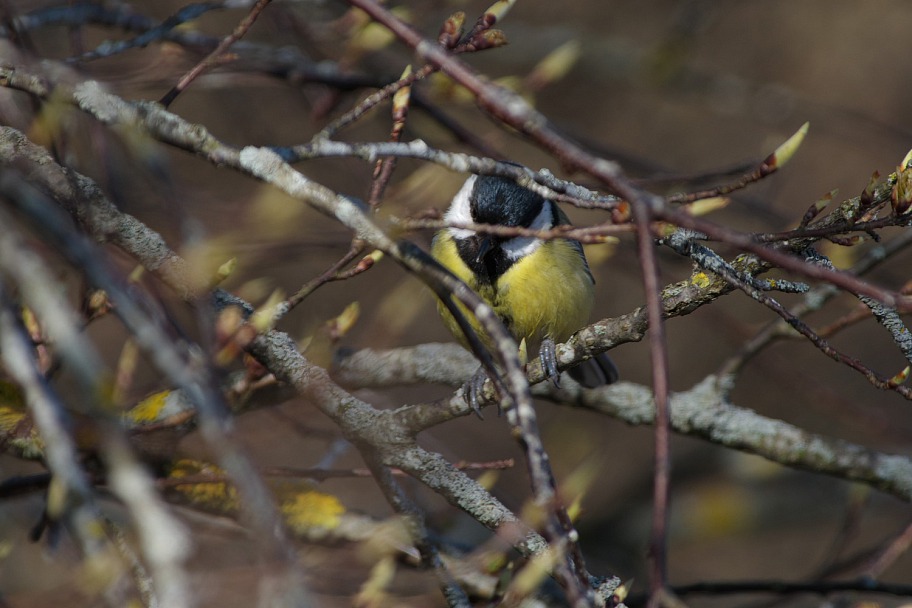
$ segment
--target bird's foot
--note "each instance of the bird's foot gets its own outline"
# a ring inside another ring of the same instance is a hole
[[[556,345],[552,338],[545,338],[542,342],[539,351],[539,355],[545,377],[553,382],[554,386],[560,388],[560,373],[556,356]]]
[[[488,379],[488,375],[483,367],[479,367],[470,379],[466,381],[463,387],[463,393],[465,401],[474,412],[480,420],[484,419],[481,413],[480,401],[484,398],[484,384]]]

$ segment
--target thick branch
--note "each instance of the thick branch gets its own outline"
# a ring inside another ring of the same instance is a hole
[[[673,394],[671,401],[671,427],[676,433],[703,438],[713,443],[759,455],[783,465],[865,483],[907,501],[912,501],[912,460],[904,456],[887,454],[852,443],[807,432],[786,422],[766,417],[732,403],[727,399],[725,382],[716,376],[710,376],[690,390]],[[352,387],[390,387],[420,377],[421,381],[449,383],[454,375],[472,372],[473,364],[457,344],[428,345],[383,351],[370,351],[370,356],[354,355],[339,361],[340,377]],[[534,394],[559,404],[588,409],[608,415],[632,425],[646,425],[654,422],[655,409],[651,389],[622,381],[614,386],[588,391],[567,383],[559,391],[542,382],[534,387]],[[398,410],[398,415],[408,418],[417,425],[437,423],[442,420],[432,418],[431,406],[414,405]],[[427,349],[433,349],[436,358],[452,362],[453,368],[436,376],[425,364]],[[365,363],[374,356],[385,362],[382,374],[374,374],[374,365]],[[434,404],[433,408],[447,410],[446,406]]]

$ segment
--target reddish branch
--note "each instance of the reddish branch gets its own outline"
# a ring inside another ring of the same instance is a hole
[[[631,202],[638,227],[638,239],[650,324],[653,367],[653,381],[658,409],[656,439],[656,514],[652,547],[655,566],[653,572],[653,590],[664,588],[664,540],[658,539],[664,535],[667,506],[668,464],[667,355],[662,328],[662,311],[659,297],[658,269],[653,248],[650,221],[663,203],[659,198],[635,187],[623,176],[618,165],[592,156],[581,147],[566,139],[550,126],[546,118],[525,103],[519,95],[485,81],[467,66],[451,56],[444,50],[426,40],[417,32],[372,0],[350,0],[351,4],[359,7],[385,26],[416,51],[421,58],[439,68],[474,94],[480,106],[494,117],[526,134],[572,169],[582,169],[602,181],[610,190]],[[576,567],[578,580],[582,574],[579,570],[582,559]]]

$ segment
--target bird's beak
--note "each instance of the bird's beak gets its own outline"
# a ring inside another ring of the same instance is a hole
[[[479,239],[478,249],[475,261],[477,263],[481,263],[494,245],[494,240],[492,236],[488,235],[479,235],[477,238]]]

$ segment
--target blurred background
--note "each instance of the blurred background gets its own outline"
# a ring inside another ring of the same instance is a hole
[[[478,70],[522,90],[559,128],[665,194],[689,187],[686,178],[763,159],[808,120],[811,132],[788,167],[738,194],[712,219],[738,229],[771,232],[793,227],[811,203],[837,188],[836,201],[860,194],[874,171],[890,174],[912,146],[912,58],[906,48],[912,26],[912,6],[901,0],[833,1],[594,1],[567,3],[520,0],[502,23],[508,46],[465,57]],[[695,439],[675,437],[669,572],[671,583],[753,579],[801,580],[880,545],[910,524],[909,504],[849,483],[790,470]],[[117,204],[163,234],[188,257],[238,258],[239,268],[226,287],[260,303],[276,288],[290,294],[346,253],[351,237],[337,224],[265,186],[180,152],[149,143],[142,155],[83,116],[66,117],[66,161],[99,181]],[[602,416],[541,403],[540,422],[559,479],[594,469],[579,525],[590,570],[634,579],[633,594],[645,590],[652,475],[652,429],[627,426]],[[847,439],[886,452],[911,453],[912,409],[899,395],[873,389],[864,378],[798,340],[774,344],[739,376],[732,402],[821,434]],[[337,90],[327,85],[264,75],[249,59],[200,77],[169,108],[233,145],[289,145],[302,143],[371,90]],[[285,319],[279,327],[300,340],[358,300],[361,318],[339,346],[386,348],[452,339],[437,318],[432,294],[386,260],[358,278],[322,287]],[[413,57],[338,1],[273,1],[244,40],[288,48],[381,82],[394,80]],[[737,292],[668,325],[672,388],[683,391],[714,371],[775,315]],[[24,539],[42,501],[31,495],[0,503],[0,591],[10,606],[47,606],[73,590],[67,546],[53,553]],[[291,402],[245,415],[237,421],[245,446],[262,466],[312,466],[324,456],[333,426],[305,403]],[[232,523],[186,514],[197,532],[199,592],[206,605],[246,605],[255,595],[257,565],[244,532]],[[109,57],[74,64],[75,69],[129,99],[159,99],[202,55],[174,44],[158,42]],[[420,86],[424,99],[505,158],[574,178],[528,142],[485,118],[466,97],[436,78]],[[633,237],[624,237],[618,245],[587,248],[597,283],[597,319],[625,314],[644,302]],[[422,444],[454,460],[522,459],[503,418],[457,420],[422,436]],[[400,161],[380,213],[400,216],[444,209],[464,177],[414,161]],[[3,44],[4,63],[67,58],[125,33],[92,25],[79,38],[63,26],[29,31],[30,54]],[[361,581],[343,548],[304,547],[304,560],[314,571],[313,589],[327,606],[345,606]],[[839,333],[831,343],[887,376],[907,365],[884,331],[871,319]],[[351,158],[298,163],[307,176],[343,193],[367,199],[372,165]],[[483,541],[488,533],[416,484],[406,484],[430,514],[434,531],[470,546]],[[391,5],[431,39],[448,14],[464,9],[470,24],[488,3],[428,0]],[[449,150],[476,152],[421,108],[413,108],[403,136]],[[369,480],[336,480],[322,485],[352,508],[382,517],[391,512]],[[384,408],[446,396],[450,388],[421,386],[387,391],[359,391],[358,396]],[[648,347],[632,343],[611,351],[625,382],[650,383]],[[575,43],[579,57],[563,77],[543,84],[528,76],[550,52]],[[511,508],[521,509],[529,493],[522,465],[492,478],[493,492]],[[23,95],[2,90],[2,120],[39,138],[41,130]],[[440,604],[432,580],[404,573],[397,582],[398,601],[414,606]],[[338,137],[351,141],[385,141],[390,128],[386,104]],[[89,329],[111,362],[118,357],[123,333],[115,319],[104,319]],[[225,36],[245,12],[211,11],[192,25],[213,36]],[[872,276],[894,290],[908,281],[909,255],[892,260]],[[659,251],[665,283],[690,276],[690,264],[667,251]],[[130,7],[161,21],[182,7],[181,2],[136,0]],[[856,300],[843,296],[810,321],[821,326],[855,308]],[[885,581],[912,582],[912,559],[903,556],[882,576]],[[3,3],[7,18],[54,4],[33,0]],[[136,399],[163,386],[151,369],[135,380]],[[693,598],[693,606],[753,605],[750,598]],[[2,478],[38,469],[0,456]],[[844,267],[859,253],[831,246],[826,252]],[[199,438],[190,435],[180,446],[185,454],[206,455]],[[575,223],[601,221],[595,212],[570,210]],[[335,466],[360,466],[355,449],[348,449]],[[788,605],[817,606],[822,599],[798,595]],[[881,606],[899,606],[896,598],[874,597]],[[427,248],[431,233],[410,235]],[[176,315],[194,319],[171,300]]]

